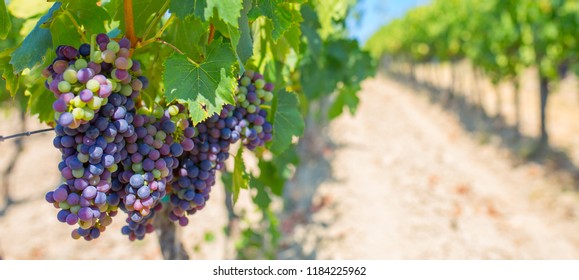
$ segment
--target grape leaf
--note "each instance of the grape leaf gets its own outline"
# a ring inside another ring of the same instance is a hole
[[[258,0],[256,6],[250,11],[249,16],[250,20],[254,20],[261,15],[263,15],[272,20],[273,28],[272,37],[275,42],[282,37],[286,31],[290,29],[295,24],[299,24],[302,20],[299,12],[293,10],[292,4],[282,0]]]
[[[0,72],[2,72],[2,79],[6,82],[5,86],[7,91],[10,93],[10,96],[14,97],[19,87],[19,83],[20,75],[18,74],[14,74],[13,66],[9,63],[10,59],[9,53],[12,51],[10,49],[0,53]]]
[[[247,14],[251,8],[251,0],[243,0],[243,9],[240,16],[239,21],[239,29],[240,35],[239,42],[236,48],[238,56],[243,65],[247,60],[253,56],[253,40],[251,36],[251,31]]]
[[[195,61],[200,61],[205,56],[208,34],[207,28],[208,24],[195,17],[188,17],[184,19],[177,18],[173,21],[172,26],[167,33],[166,40],[185,53],[185,55]],[[193,29],[197,32],[192,32]]]
[[[282,153],[274,157],[270,160],[265,160],[261,159],[258,164],[260,174],[257,179],[269,187],[273,194],[280,196],[283,194],[283,188],[286,182],[293,174],[292,169],[293,171],[292,164],[295,168],[299,163],[299,158],[295,150],[296,146],[292,145]]]
[[[275,106],[271,108],[274,113],[273,122],[273,141],[270,147],[270,150],[277,155],[282,153],[291,144],[293,135],[298,136],[303,135],[305,123],[299,110],[299,106],[297,96],[293,93],[289,93],[284,90],[281,90],[276,93],[275,100]]]
[[[68,16],[64,13],[60,13],[60,14],[52,19],[50,23],[50,31],[52,39],[52,46],[67,45],[74,46],[78,46],[82,40],[80,35]]]
[[[52,47],[52,38],[49,30],[40,26],[52,18],[54,12],[60,8],[62,3],[57,1],[44,16],[42,16],[33,29],[26,37],[16,50],[13,53],[10,62],[14,67],[14,72],[20,72],[25,69],[34,67],[37,63],[42,63],[47,50]]]
[[[207,4],[204,13],[205,18],[207,19],[211,18],[214,14],[214,10],[216,10],[219,17],[221,19],[227,24],[231,26],[236,29],[238,28],[238,18],[240,17],[240,13],[242,9],[242,0],[232,0],[228,1],[218,0],[206,0]]]
[[[180,0],[178,1],[171,1],[169,8],[169,10],[179,18],[184,19],[188,17],[193,14],[199,19],[205,20],[204,13],[205,13],[205,9],[207,5],[206,0]]]
[[[249,183],[249,176],[246,172],[246,167],[242,156],[244,148],[240,147],[234,159],[234,167],[232,184],[233,202],[236,203],[239,195],[240,189],[248,189]]]
[[[4,1],[0,1],[0,39],[5,39],[7,36],[11,28],[11,23],[10,16],[7,9],[6,4]]]
[[[102,23],[109,22],[111,20],[109,15],[103,7],[97,5],[97,0],[70,1],[67,7],[67,9],[76,20],[80,24],[83,26],[86,33],[86,37],[90,39],[91,35],[95,34],[104,33],[106,32],[105,25]]]
[[[328,115],[331,120],[342,114],[344,107],[347,107],[352,115],[354,115],[360,99],[356,95],[360,88],[358,87],[354,87],[344,86],[339,92],[336,98],[330,107],[328,111]]]
[[[272,201],[269,194],[266,189],[266,186],[259,180],[257,180],[251,176],[251,187],[257,190],[257,191],[254,197],[253,196],[253,201],[260,209],[264,210],[268,209],[271,202]]]
[[[167,58],[164,64],[165,68],[163,76],[165,87],[165,96],[169,102],[178,99],[184,100],[188,102],[192,120],[195,124],[201,121],[205,118],[219,112],[224,104],[230,104],[234,103],[233,91],[236,85],[236,81],[232,74],[233,65],[236,61],[235,54],[229,45],[223,43],[219,40],[214,40],[208,47],[206,60],[198,64],[192,61],[183,55],[175,53]]]
[[[46,90],[43,84],[36,83],[34,86],[28,89],[30,92],[30,96],[28,106],[32,115],[38,114],[38,117],[41,122],[50,122],[54,120],[54,112],[52,108],[49,104],[53,103],[55,99],[52,93],[48,90]]]
[[[303,15],[304,20],[301,24],[301,32],[305,37],[307,41],[307,47],[313,57],[319,57],[322,50],[322,40],[317,30],[321,27],[316,13],[310,6],[304,5],[301,9],[302,17]]]

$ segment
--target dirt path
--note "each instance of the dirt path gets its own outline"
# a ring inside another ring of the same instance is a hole
[[[309,224],[295,227],[294,238],[303,245],[302,251],[321,259],[572,259],[579,258],[579,222],[577,218],[577,194],[560,192],[561,187],[550,183],[543,178],[541,168],[530,164],[514,168],[501,152],[490,146],[480,146],[464,132],[455,118],[387,77],[365,81],[357,116],[343,116],[330,126],[331,137],[341,148],[336,150],[332,163],[334,180],[320,185],[315,201],[325,200],[329,205],[314,213]]]

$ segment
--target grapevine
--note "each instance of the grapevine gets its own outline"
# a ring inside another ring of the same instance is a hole
[[[71,236],[75,239],[93,240],[102,236],[110,224],[118,220],[125,224],[120,231],[130,240],[141,240],[154,231],[153,221],[167,219],[180,227],[190,225],[191,217],[207,207],[219,177],[234,179],[226,185],[234,203],[242,189],[252,189],[255,206],[264,212],[264,222],[254,225],[258,227],[276,223],[269,209],[271,200],[282,193],[275,189],[289,179],[288,169],[297,164],[288,154],[296,154],[296,141],[303,132],[309,104],[324,100],[332,100],[330,116],[335,118],[346,107],[353,112],[360,81],[373,74],[373,65],[368,54],[360,49],[356,42],[343,36],[326,36],[343,27],[345,14],[325,10],[325,6],[309,1],[239,0],[225,6],[215,1],[203,1],[198,5],[189,1],[140,1],[122,0],[100,1],[63,1],[44,3],[35,14],[24,18],[3,1],[0,5],[0,22],[9,22],[0,26],[0,57],[1,91],[0,101],[21,100],[21,108],[50,127],[41,132],[54,133],[53,146],[61,153],[60,163],[53,169],[61,174],[61,182],[44,194],[45,200],[56,208],[56,220],[72,227]],[[245,151],[256,157],[258,166],[275,164],[276,173],[248,171],[242,155]],[[304,78],[311,72],[324,75],[327,82],[314,85],[310,82],[320,77]],[[42,131],[0,137],[1,141],[24,135],[29,136]],[[23,22],[29,19],[37,23],[26,30]],[[335,57],[338,53],[349,53],[349,59]],[[356,65],[356,76],[345,74]],[[227,170],[227,161],[233,161],[234,170]],[[338,19],[334,24],[320,19],[328,18]]]

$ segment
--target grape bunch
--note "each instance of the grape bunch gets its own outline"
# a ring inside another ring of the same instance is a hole
[[[231,105],[225,105],[220,114],[215,114],[211,117],[197,125],[194,129],[190,126],[185,129],[183,135],[184,139],[191,139],[194,144],[193,149],[186,151],[179,159],[179,165],[174,171],[174,179],[171,183],[170,207],[169,218],[172,221],[177,222],[182,226],[186,226],[189,222],[186,214],[192,215],[197,211],[203,209],[207,200],[212,187],[215,183],[217,171],[222,169],[225,161],[229,156],[229,151],[230,145],[240,139],[239,128],[235,132],[235,127],[238,123],[233,116],[233,111],[234,107]]]
[[[210,197],[211,188],[216,183],[216,172],[224,168],[224,163],[229,157],[230,146],[239,140],[243,141],[244,146],[251,150],[263,145],[272,139],[272,125],[266,120],[268,112],[261,108],[262,104],[269,102],[273,99],[273,84],[265,82],[262,75],[248,70],[239,80],[236,98],[236,106],[226,105],[219,114],[215,114],[196,126],[195,134],[191,133],[184,135],[192,138],[195,145],[191,151],[185,152],[179,160],[180,164],[174,171],[174,179],[171,183],[172,189],[170,196],[170,205],[169,220],[179,223],[183,227],[189,223],[187,216],[191,215],[204,208]]]
[[[263,145],[272,139],[273,126],[267,120],[267,111],[259,106],[273,100],[273,84],[265,82],[263,75],[252,71],[246,71],[244,75],[239,79],[236,98],[237,104],[234,115],[239,122],[239,126],[241,129],[241,136],[244,146],[251,150]]]
[[[134,138],[135,130],[132,124],[135,116],[135,100],[143,86],[144,77],[140,77],[140,65],[129,58],[130,41],[123,39],[118,42],[112,41],[104,34],[99,34],[95,40],[101,43],[99,48],[119,56],[111,63],[97,58],[91,51],[90,45],[82,44],[78,50],[71,46],[59,46],[56,50],[56,59],[43,72],[47,78],[46,83],[47,88],[52,91],[57,99],[54,103],[56,127],[56,136],[52,144],[62,152],[62,160],[58,167],[65,182],[53,191],[46,193],[46,200],[60,210],[57,215],[58,221],[79,227],[72,232],[72,237],[76,239],[82,237],[87,240],[99,237],[117,213],[121,198],[118,192],[112,190],[112,179],[118,171],[120,163],[127,158],[126,140]],[[120,71],[126,72],[126,76],[119,75]],[[101,44],[107,40],[107,45]]]
[[[224,169],[231,145],[241,140],[244,146],[253,151],[272,139],[272,126],[267,120],[267,112],[264,108],[273,98],[273,85],[265,82],[261,74],[248,71],[239,79],[236,94],[236,104],[224,106],[220,112],[195,125],[190,121],[188,109],[182,104],[168,104],[164,107],[157,103],[149,110],[140,101],[140,91],[148,86],[148,80],[142,75],[139,62],[131,59],[130,42],[126,37],[116,42],[103,33],[93,37],[92,44],[83,44],[77,49],[71,46],[59,46],[56,50],[56,59],[43,71],[46,88],[53,92],[56,99],[52,105],[55,112],[56,135],[52,144],[63,153],[59,168],[64,182],[54,190],[47,193],[45,199],[59,210],[56,218],[61,222],[76,226],[71,235],[76,239],[92,240],[99,237],[117,214],[119,209],[127,213],[126,224],[120,231],[131,240],[140,240],[154,230],[152,222],[155,215],[163,206],[162,199],[166,197],[170,210],[167,218],[185,227],[189,222],[189,216],[204,208],[210,197],[211,188],[215,185],[217,172]]]

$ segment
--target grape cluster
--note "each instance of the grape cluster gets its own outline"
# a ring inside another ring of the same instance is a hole
[[[241,139],[245,147],[251,150],[263,145],[272,139],[272,125],[266,120],[268,112],[261,108],[262,104],[269,102],[273,99],[273,84],[265,82],[262,75],[248,70],[239,80],[236,98],[236,106],[226,105],[219,114],[215,114],[196,126],[195,134],[186,132],[185,137],[191,137],[195,145],[191,151],[185,152],[179,160],[180,164],[174,171],[174,179],[171,183],[172,189],[170,197],[170,206],[169,219],[178,223],[182,226],[186,226],[189,222],[187,216],[191,215],[204,208],[210,197],[211,188],[216,183],[216,172],[223,169],[225,160],[229,159],[229,150],[231,145]]]
[[[248,149],[253,150],[257,147],[263,145],[272,139],[273,126],[267,120],[267,111],[261,108],[260,105],[272,101],[273,97],[273,84],[265,82],[263,75],[250,71],[246,71],[244,75],[239,79],[236,98],[237,100],[237,106],[234,114],[235,118],[239,120],[239,126],[241,129],[241,136],[243,143]]]
[[[94,38],[93,45],[83,44],[77,49],[70,46],[59,46],[56,50],[57,58],[43,72],[46,78],[46,87],[54,93],[56,100],[53,105],[56,123],[54,145],[63,154],[59,167],[64,183],[46,194],[46,200],[60,210],[56,216],[60,222],[78,226],[72,232],[72,238],[90,240],[100,237],[120,209],[127,213],[126,223],[121,232],[131,240],[140,240],[153,230],[152,218],[163,206],[161,200],[167,196],[170,209],[168,218],[182,226],[189,224],[188,216],[204,208],[216,181],[216,173],[224,168],[231,145],[241,140],[244,146],[252,150],[272,139],[272,126],[267,120],[267,111],[261,107],[273,99],[273,85],[265,82],[261,74],[248,71],[239,79],[235,105],[225,105],[220,112],[195,125],[188,118],[189,113],[186,107],[180,104],[167,105],[166,109],[157,104],[149,110],[138,101],[141,90],[147,87],[148,81],[141,73],[139,62],[131,60],[130,43],[125,37],[117,42],[100,33]]]
[[[57,99],[54,103],[56,126],[56,135],[52,144],[62,152],[62,160],[58,167],[65,181],[62,185],[46,194],[46,200],[61,210],[57,213],[57,220],[79,227],[72,232],[72,237],[76,239],[82,237],[87,240],[97,238],[112,221],[112,217],[116,215],[121,199],[120,194],[112,189],[113,178],[118,171],[120,163],[127,158],[126,140],[134,138],[135,130],[132,124],[135,116],[135,100],[143,86],[144,77],[140,77],[140,65],[129,58],[130,41],[123,39],[118,43],[111,40],[103,33],[97,37],[97,41],[108,40],[106,47],[108,51],[119,55],[119,59],[110,63],[97,59],[91,54],[90,45],[86,44],[81,45],[78,50],[71,46],[59,46],[56,50],[56,58],[51,65],[43,71],[47,78],[46,83],[47,88],[52,91]],[[125,70],[127,77],[118,77],[119,70]],[[124,65],[127,60],[129,64]]]

